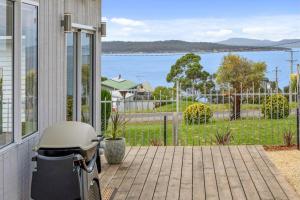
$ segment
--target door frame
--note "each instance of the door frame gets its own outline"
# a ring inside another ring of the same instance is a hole
[[[82,33],[87,33],[91,35],[91,57],[92,55],[91,64],[91,78],[90,83],[92,87],[91,89],[92,95],[91,93],[92,99],[91,97],[90,103],[91,107],[90,112],[92,112],[90,116],[91,118],[91,125],[96,128],[97,123],[96,122],[96,101],[97,103],[96,97],[96,93],[97,87],[95,84],[97,83],[96,64],[97,55],[96,44],[96,39],[97,33],[95,29],[91,29],[87,26],[73,23],[72,26],[73,26],[72,31],[73,36],[74,52],[74,65],[75,69],[73,73],[73,77],[74,85],[73,92],[74,94],[73,99],[76,103],[73,103],[73,121],[81,121],[81,114],[82,98],[81,94],[82,90],[81,86],[82,82],[82,52],[81,39]],[[86,27],[88,29],[82,29]],[[66,63],[66,69],[67,67],[67,61]]]

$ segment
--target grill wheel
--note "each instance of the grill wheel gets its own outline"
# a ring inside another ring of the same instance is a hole
[[[99,187],[98,183],[95,181],[93,181],[93,183],[90,188],[89,191],[88,196],[88,200],[101,200],[100,188]]]

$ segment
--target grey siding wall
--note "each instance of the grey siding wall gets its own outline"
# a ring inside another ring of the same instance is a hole
[[[64,12],[73,13],[73,22],[93,26],[97,26],[100,21],[100,0],[33,0],[39,3],[39,65],[38,69],[39,79],[39,102],[39,133],[42,133],[45,128],[57,122],[65,120],[66,96],[66,78],[65,35],[63,29],[60,25]],[[25,200],[30,199],[30,192],[31,174],[33,167],[31,161],[33,154],[32,149],[37,143],[40,135],[37,133],[24,139],[21,138],[21,128],[20,124],[14,124],[14,129],[17,133],[16,142],[0,150],[0,200]],[[97,37],[95,58],[96,66],[95,77],[100,74],[100,43],[101,39],[96,32]],[[15,121],[20,121],[20,105],[15,105],[14,109],[15,115]],[[16,38],[15,51],[16,58],[20,53],[20,40]],[[20,30],[17,30],[20,25],[19,20],[17,20],[15,33],[20,34]],[[95,102],[97,113],[99,113],[99,98]],[[15,95],[20,95],[20,88],[16,87],[14,91]],[[99,78],[95,78],[94,84],[99,86]],[[20,76],[20,71],[15,70],[15,76]],[[16,0],[16,6],[19,7],[21,0]],[[14,83],[19,86],[20,82],[16,79]],[[99,97],[99,88],[96,93],[96,97]],[[20,61],[16,60],[15,65],[19,65]],[[99,125],[97,123],[97,130]]]

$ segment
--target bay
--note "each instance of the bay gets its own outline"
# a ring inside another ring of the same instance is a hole
[[[161,85],[164,86],[171,86],[172,84],[166,82],[166,77],[171,67],[176,61],[179,58],[185,54],[136,54],[122,55],[104,54],[102,57],[102,75],[111,78],[116,77],[120,74],[125,79],[131,80],[137,83],[148,82],[154,87]],[[267,71],[266,76],[271,80],[275,81],[275,67],[278,67],[279,71],[278,73],[279,85],[281,88],[289,84],[290,64],[288,61],[290,58],[290,53],[283,51],[260,51],[256,52],[234,52],[234,53],[254,61],[262,61],[267,63]],[[223,52],[221,53],[200,53],[201,59],[201,64],[205,70],[211,73],[215,73],[219,67],[223,57],[230,52]],[[296,64],[300,62],[300,53],[298,52],[294,54],[294,59],[298,60],[293,67],[293,71],[296,72]],[[300,50],[299,48],[294,50]]]

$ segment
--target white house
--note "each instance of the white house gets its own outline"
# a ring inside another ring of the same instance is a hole
[[[37,143],[44,129],[58,122],[68,120],[82,121],[90,124],[100,131],[100,58],[101,37],[104,33],[104,27],[101,22],[101,0],[0,0],[0,199],[11,200],[30,199],[30,189],[31,175],[33,168],[31,160],[33,153],[32,149]]]

